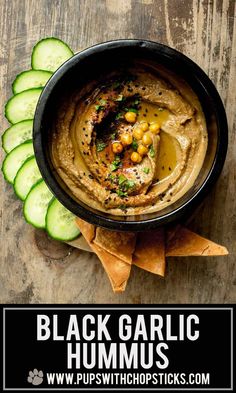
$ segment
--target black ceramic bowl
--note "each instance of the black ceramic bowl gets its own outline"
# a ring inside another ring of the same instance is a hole
[[[36,159],[43,178],[57,199],[68,209],[76,215],[91,223],[111,229],[129,231],[138,231],[149,230],[168,223],[179,220],[185,216],[192,213],[196,205],[200,203],[216,181],[222,169],[226,156],[228,140],[227,120],[222,102],[216,89],[206,74],[191,60],[177,51],[159,43],[142,40],[115,40],[93,46],[75,55],[61,66],[53,75],[44,89],[37,106],[34,122],[34,146]],[[128,63],[136,58],[154,61],[184,78],[193,89],[199,98],[206,118],[209,138],[207,153],[202,169],[193,187],[180,199],[163,210],[158,212],[136,216],[112,216],[93,209],[89,206],[77,200],[73,196],[58,177],[53,169],[48,152],[48,148],[52,122],[54,118],[58,100],[70,87],[79,88],[90,80],[94,80],[103,72],[105,67],[116,68],[124,61]]]

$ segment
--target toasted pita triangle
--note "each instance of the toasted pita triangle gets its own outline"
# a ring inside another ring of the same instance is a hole
[[[130,274],[131,265],[114,256],[110,253],[93,243],[93,239],[96,235],[96,227],[78,218],[77,217],[76,221],[84,237],[93,251],[94,251],[100,260],[108,276],[112,286],[114,292],[120,292],[124,291]]]
[[[165,228],[165,237],[166,245],[171,239],[172,241],[172,237],[173,239],[177,231],[181,229],[183,227],[179,224],[175,224],[177,225],[173,225],[169,227]]]
[[[147,232],[139,233],[137,238],[135,251],[133,258],[133,264],[141,268],[157,275],[164,276],[165,272],[165,236],[163,227],[151,232]]]
[[[71,246],[84,251],[91,252],[89,253],[93,252],[87,241],[85,239],[81,233],[81,236],[80,236],[72,241],[66,243],[70,245],[72,245]]]
[[[88,243],[92,242],[95,237],[96,232],[96,228],[94,225],[90,224],[83,220],[77,217],[76,219],[76,223],[81,231],[84,237],[87,241]]]
[[[131,265],[123,261],[109,253],[98,246],[94,244],[90,245],[99,258],[109,278],[114,292],[121,292],[125,290],[130,273],[131,269]]]
[[[216,256],[227,255],[228,251],[226,247],[222,246],[211,241],[191,231],[186,228],[179,226],[175,232],[174,236],[169,238],[167,241],[166,252],[166,256]]]
[[[132,255],[134,251],[135,246],[136,236],[134,233],[126,232],[120,232],[107,230],[98,226],[96,229],[96,236],[93,242],[101,248],[122,260],[130,264],[132,263]]]

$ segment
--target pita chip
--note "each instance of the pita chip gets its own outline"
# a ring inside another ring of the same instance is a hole
[[[165,239],[167,244],[170,240],[172,240],[176,234],[176,232],[180,230],[183,227],[179,224],[177,224],[166,228],[165,233]]]
[[[166,252],[166,256],[217,256],[228,255],[228,251],[226,247],[222,246],[211,241],[193,232],[186,228],[179,226],[175,232],[174,236],[167,240]]]
[[[94,244],[90,245],[99,258],[108,276],[112,286],[114,292],[122,292],[125,290],[126,286],[130,273],[131,269],[131,265],[125,262],[114,256],[98,246]]]
[[[66,243],[72,246],[81,250],[86,251],[91,253],[92,251],[92,250],[88,243],[82,235],[81,233],[81,236],[80,236],[72,241]]]
[[[98,226],[96,229],[96,235],[94,241],[94,243],[111,254],[126,262],[130,264],[132,263],[132,255],[134,251],[135,247],[136,235],[130,232],[120,232],[107,230]]]
[[[94,225],[90,224],[83,220],[77,217],[76,219],[76,223],[81,231],[85,239],[86,239],[88,243],[92,242],[95,237],[96,228]]]
[[[163,228],[160,228],[151,232],[145,232],[139,233],[137,238],[135,251],[133,258],[133,264],[141,268],[150,272],[164,277],[165,271],[165,234]]]
[[[131,267],[131,265],[125,262],[103,249],[97,245],[93,243],[93,239],[95,238],[96,234],[96,228],[95,226],[84,221],[78,218],[77,217],[76,222],[80,229],[85,239],[89,244],[93,252],[97,255],[101,262],[108,276],[112,286],[114,292],[121,292],[125,290],[128,278],[129,278]]]

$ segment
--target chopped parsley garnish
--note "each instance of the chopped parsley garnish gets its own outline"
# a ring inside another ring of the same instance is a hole
[[[110,173],[108,177],[111,182],[112,184],[113,182],[116,178],[116,176],[111,174]]]
[[[104,150],[106,146],[107,146],[105,142],[98,140],[97,140],[96,144],[96,148],[97,152],[100,152]]]
[[[120,94],[115,101],[120,102],[124,100],[124,98],[122,94]]]
[[[123,197],[127,196],[128,194],[127,195],[128,190],[133,189],[135,186],[135,182],[132,180],[127,179],[127,178],[122,174],[118,176],[118,183],[119,187],[117,191],[116,191],[118,196]]]
[[[110,136],[110,137],[112,141],[116,139],[116,133],[112,133]]]
[[[96,105],[95,106],[96,111],[99,111],[97,112],[104,110],[104,106],[107,104],[107,100],[101,99],[99,100],[100,104]]]
[[[110,165],[110,169],[112,172],[117,170],[118,168],[117,164],[114,163],[114,162]]]
[[[138,142],[134,139],[131,145],[132,148],[135,152],[137,150],[138,146]]]
[[[148,174],[150,170],[150,169],[145,167],[144,169],[143,167],[143,172],[146,174]]]
[[[155,152],[153,146],[154,145],[151,145],[149,151],[149,153],[152,158],[155,157]]]
[[[127,208],[126,205],[120,205],[119,208],[120,209],[123,211],[126,211]]]
[[[141,101],[141,97],[138,95],[136,95],[132,98],[134,99],[130,102],[129,103],[130,107],[133,108],[133,107],[135,108],[139,105]]]
[[[126,188],[130,189],[133,188],[134,188],[135,184],[136,183],[132,180],[127,180],[126,184]]]
[[[119,189],[117,191],[117,195],[120,197],[126,197],[128,195],[127,192]]]
[[[104,108],[102,105],[95,105],[95,108],[98,113],[100,111],[105,109]]]
[[[122,114],[121,112],[117,114],[115,119],[117,120],[123,117],[123,112]]]
[[[138,98],[136,100],[135,98],[134,105],[139,105],[141,100],[142,99]]]
[[[116,156],[114,161],[111,163],[110,168],[110,169],[112,172],[118,169],[119,166],[120,168],[121,164],[120,157],[118,156]]]
[[[121,176],[120,174],[118,178],[119,182],[119,186],[120,185],[127,181],[127,179],[122,173]]]
[[[138,113],[138,109],[134,108],[125,108],[126,113],[127,112],[131,112]]]

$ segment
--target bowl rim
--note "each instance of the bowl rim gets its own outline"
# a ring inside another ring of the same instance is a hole
[[[209,192],[221,173],[225,161],[228,144],[228,128],[225,110],[219,94],[214,84],[203,70],[192,60],[182,53],[166,45],[153,41],[141,39],[118,39],[104,42],[93,45],[77,53],[60,66],[51,77],[45,86],[38,101],[34,117],[33,132],[33,143],[36,160],[43,179],[56,198],[68,209],[79,217],[92,224],[104,227],[108,229],[126,231],[139,231],[155,229],[159,226],[168,224],[171,222],[180,220],[181,217],[189,213],[200,203]],[[89,56],[102,51],[122,47],[145,47],[171,58],[174,56],[180,61],[185,62],[185,66],[193,70],[198,79],[211,98],[216,109],[216,116],[218,136],[215,156],[211,167],[205,179],[199,188],[189,199],[176,208],[169,212],[158,217],[136,221],[130,220],[114,219],[107,217],[101,213],[88,210],[69,195],[66,192],[59,184],[51,173],[46,162],[46,156],[43,147],[41,129],[41,124],[47,102],[58,81],[76,64]]]

